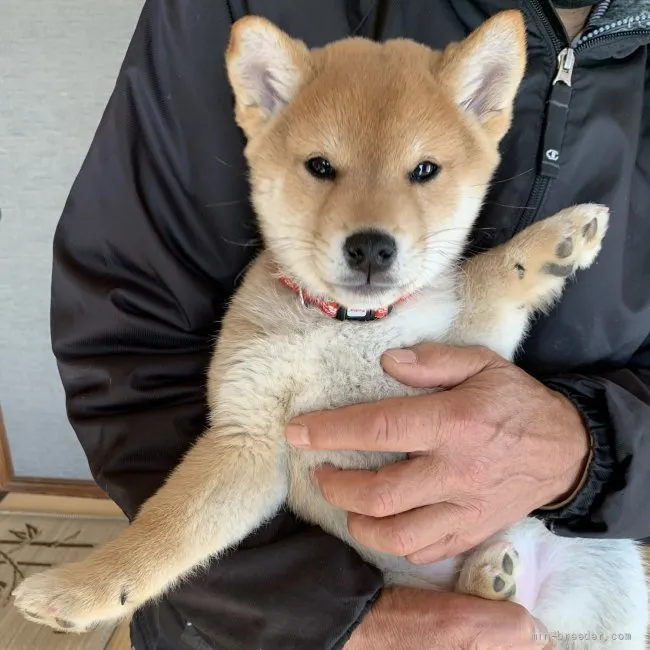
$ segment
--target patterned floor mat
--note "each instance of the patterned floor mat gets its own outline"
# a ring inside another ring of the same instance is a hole
[[[62,563],[80,560],[94,548],[116,537],[127,526],[124,519],[74,515],[70,516],[62,515],[9,512],[0,510],[0,650],[105,650],[114,631],[113,627],[102,628],[84,635],[72,635],[56,633],[48,628],[31,623],[22,618],[12,605],[10,596],[13,589],[24,577]]]

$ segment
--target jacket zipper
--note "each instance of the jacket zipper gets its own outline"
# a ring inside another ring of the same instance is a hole
[[[558,65],[545,110],[544,123],[541,136],[540,151],[536,160],[537,172],[527,201],[521,212],[513,234],[520,232],[536,220],[541,207],[544,202],[551,178],[544,173],[547,168],[552,168],[559,171],[559,159],[561,151],[561,140],[556,142],[559,131],[551,121],[554,112],[560,115],[560,111],[551,111],[554,92],[559,83],[565,86],[568,78],[570,87],[571,77],[575,60],[575,53],[569,44],[563,26],[554,26],[540,2],[536,0],[531,3],[538,23],[549,40],[554,54],[557,58]],[[561,96],[559,103],[567,105],[564,109],[564,123],[568,112],[568,101],[562,101],[570,98],[570,92],[568,97]],[[570,68],[558,79],[561,68],[567,64],[567,57]],[[558,38],[558,33],[563,33],[563,39]]]
[[[557,35],[559,30],[554,26],[539,2],[535,0],[532,4],[539,22],[548,36],[557,59],[556,73],[552,82],[546,106],[545,115],[537,163],[537,173],[526,204],[522,211],[515,229],[515,234],[528,226],[536,220],[545,201],[548,190],[553,180],[559,177],[561,169],[562,146],[572,92],[572,78],[577,53],[604,41],[617,39],[622,34],[605,34],[578,43],[575,47],[567,42],[566,35],[563,42]],[[650,29],[625,32],[626,37],[647,34]]]
[[[556,75],[552,83],[551,91],[548,99],[546,121],[542,142],[540,165],[540,175],[550,180],[558,177],[560,170],[562,142],[564,135],[572,91],[572,78],[576,57],[575,52],[572,48],[568,47],[560,51],[558,58],[558,63]]]
[[[572,91],[572,76],[575,63],[575,52],[571,47],[567,47],[558,52],[558,65],[556,73],[547,102],[545,119],[542,134],[540,151],[537,163],[538,171],[526,207],[523,211],[517,225],[516,232],[521,231],[535,221],[544,202],[549,187],[552,181],[559,176],[560,170],[562,146]]]

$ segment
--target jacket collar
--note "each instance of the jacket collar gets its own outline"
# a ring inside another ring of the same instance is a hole
[[[576,41],[575,46],[583,45],[600,36],[623,36],[627,33],[637,32],[639,30],[650,30],[650,0],[600,0],[595,6],[590,16],[586,30]]]

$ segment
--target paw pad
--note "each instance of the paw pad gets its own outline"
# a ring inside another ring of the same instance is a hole
[[[503,591],[505,589],[506,583],[504,579],[500,576],[496,576],[493,581],[493,588],[495,592],[495,593],[499,593]]]
[[[542,271],[546,274],[551,275],[562,278],[567,277],[572,274],[575,268],[573,264],[558,264],[553,262],[549,262],[544,265]]]
[[[512,556],[510,553],[506,552],[503,557],[502,568],[504,572],[508,575],[513,575],[514,571],[514,561]],[[517,552],[513,550],[513,554]]]
[[[561,259],[568,257],[572,254],[574,246],[572,238],[566,238],[557,245],[555,252],[556,256]]]
[[[582,235],[587,241],[591,241],[593,239],[597,232],[598,227],[598,223],[596,218],[595,218],[584,226],[582,230]]]

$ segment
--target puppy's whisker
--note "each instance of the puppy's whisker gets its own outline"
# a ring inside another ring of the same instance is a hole
[[[250,247],[251,248],[255,248],[261,246],[262,242],[259,238],[242,242],[234,241],[222,236],[221,239],[226,243],[235,246],[246,248]]]
[[[537,208],[523,205],[512,205],[499,202],[495,201],[486,201],[486,205],[491,205],[508,209],[532,210],[534,210]]]
[[[253,259],[249,261],[235,277],[234,280],[234,284],[237,286],[243,277],[248,271],[252,265],[255,261],[255,259]]]
[[[314,242],[309,240],[297,239],[288,237],[277,240],[273,240],[273,244],[272,247],[275,248],[278,246],[287,246],[291,247],[300,245],[313,248],[314,246]]]
[[[438,240],[439,235],[449,232],[457,230],[466,231],[470,232],[466,227],[448,228],[429,233],[427,233],[416,240],[416,243],[423,243],[427,244],[433,240],[439,241]],[[493,231],[497,230],[493,227],[477,227],[470,230],[472,232],[483,232]]]
[[[248,176],[246,168],[244,166],[240,167],[221,158],[215,154],[212,155],[213,159],[222,165],[237,172],[242,176]]]
[[[242,205],[250,202],[246,199],[237,199],[237,200],[218,202],[206,204],[202,207],[207,208],[231,207]]]
[[[490,182],[483,184],[479,184],[471,185],[468,187],[476,187],[489,188],[493,186],[511,181],[531,173],[534,172],[534,168],[528,168],[530,169],[521,172],[513,176],[495,181]]]

